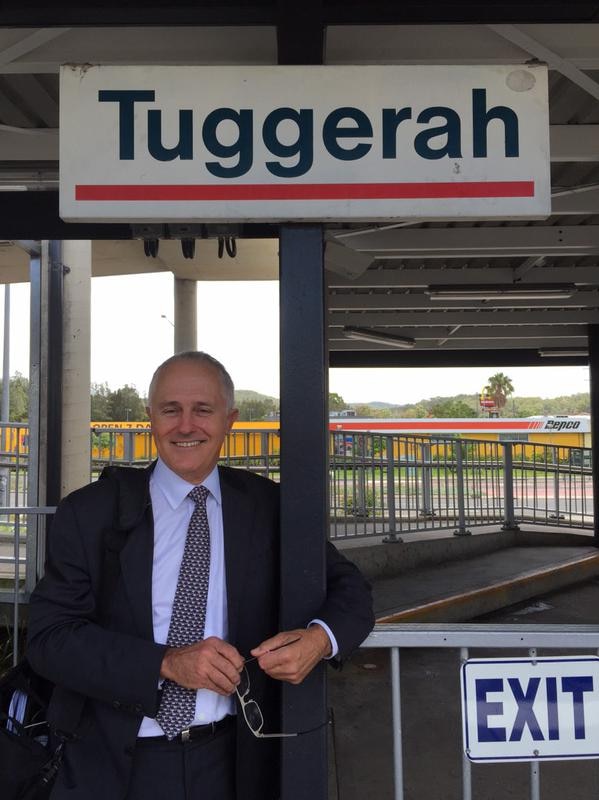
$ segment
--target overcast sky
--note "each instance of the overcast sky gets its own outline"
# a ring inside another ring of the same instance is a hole
[[[148,275],[95,278],[92,282],[92,320],[91,375],[93,383],[107,382],[112,389],[127,384],[135,385],[140,393],[145,395],[154,366],[173,353],[173,277],[169,272]],[[233,282],[201,282],[198,287],[198,346],[221,360],[230,371],[237,389],[249,389],[279,397],[278,282]],[[460,393],[477,394],[498,368],[431,369],[388,369],[334,369],[330,371],[330,391],[339,393],[347,402],[381,401],[402,404],[436,396],[449,396]],[[516,395],[550,397],[588,391],[588,369],[581,367],[541,367],[537,368],[501,368],[512,379]],[[11,289],[11,324],[10,371],[28,374],[29,318],[29,286],[20,283]],[[0,292],[0,320],[3,316],[3,303]]]

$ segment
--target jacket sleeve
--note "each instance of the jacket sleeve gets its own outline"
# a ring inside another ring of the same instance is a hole
[[[101,538],[91,512],[86,516],[91,520],[84,531],[72,501],[69,496],[60,505],[56,513],[48,540],[48,552],[45,574],[30,597],[27,657],[36,672],[58,685],[86,696],[138,714],[155,715],[158,701],[157,690],[161,663],[166,647],[130,634],[106,629],[98,623],[98,588],[100,584],[103,552]]]
[[[335,636],[339,649],[336,659],[342,660],[348,657],[366,638],[374,626],[374,621],[371,587],[356,566],[341,554],[329,541],[326,552],[326,600],[315,616],[327,624]]]

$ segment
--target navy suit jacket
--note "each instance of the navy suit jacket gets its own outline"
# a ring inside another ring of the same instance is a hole
[[[151,584],[153,556],[153,522],[149,490],[150,469],[118,469],[109,480],[100,480],[73,493],[60,503],[49,534],[46,572],[31,596],[27,656],[35,670],[56,684],[48,714],[55,729],[72,733],[51,800],[119,800],[126,795],[137,734],[142,716],[156,716],[160,667],[166,647],[153,641]],[[251,472],[219,467],[222,500],[228,612],[229,641],[245,656],[255,645],[279,631],[279,486]],[[328,624],[339,644],[339,661],[351,653],[366,637],[373,625],[370,589],[356,568],[328,543],[327,548],[327,598],[315,615]],[[239,713],[237,719],[237,770],[238,800],[270,800],[278,797],[278,740],[260,740],[252,736]],[[251,673],[252,695],[263,709],[267,730],[280,730],[280,685],[255,666]],[[120,574],[110,597],[101,602],[106,550],[118,542]],[[304,626],[308,620],[298,619],[295,626]]]

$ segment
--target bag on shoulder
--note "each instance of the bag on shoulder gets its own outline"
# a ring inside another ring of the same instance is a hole
[[[0,794],[3,800],[47,800],[60,764],[63,742],[51,736],[46,715],[52,684],[37,675],[31,668],[25,658],[0,679]]]

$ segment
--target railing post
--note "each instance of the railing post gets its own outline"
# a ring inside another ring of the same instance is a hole
[[[459,536],[471,535],[470,531],[466,529],[465,498],[465,480],[463,462],[463,447],[464,443],[460,440],[457,440],[455,449],[456,455],[456,469],[457,489],[458,511],[458,528],[454,531],[454,535]]]
[[[549,516],[558,520],[564,519],[564,515],[561,515],[560,510],[560,480],[559,457],[559,449],[555,446],[552,447],[553,463],[555,465],[554,476],[554,495],[555,505],[554,514]]]
[[[134,448],[133,444],[134,438],[133,430],[129,429],[124,431],[124,461],[128,464],[132,464],[134,460]]]
[[[504,522],[502,528],[505,531],[517,531],[519,528],[515,521],[514,498],[513,471],[513,447],[511,442],[506,442],[503,444],[504,454]]]
[[[393,744],[394,766],[394,796],[395,800],[403,800],[404,795],[403,786],[402,730],[401,713],[400,661],[400,652],[398,647],[391,647],[391,654],[392,703],[393,723]]]
[[[398,543],[402,542],[402,538],[397,536],[396,512],[395,499],[395,476],[394,471],[395,467],[393,446],[394,440],[392,435],[385,436],[386,458],[386,479],[387,503],[389,518],[389,534],[383,538],[383,542],[388,543]]]
[[[420,516],[428,518],[433,517],[434,513],[432,505],[432,465],[431,446],[429,442],[420,444],[422,467],[422,507],[419,512]]]
[[[471,763],[466,752],[464,752],[462,758],[462,796],[463,800],[472,800],[471,771]],[[468,660],[469,653],[468,648],[461,648],[460,655],[461,664]]]

